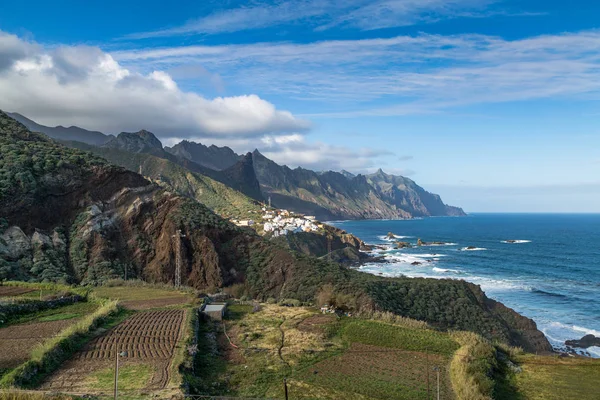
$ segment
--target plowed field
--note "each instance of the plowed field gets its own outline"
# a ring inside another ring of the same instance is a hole
[[[103,335],[95,339],[88,344],[60,369],[48,378],[42,386],[43,390],[56,390],[70,392],[81,392],[89,389],[95,385],[89,380],[89,376],[104,369],[112,367],[117,353],[127,352],[127,356],[120,358],[122,366],[140,363],[150,365],[153,369],[152,377],[143,389],[162,389],[167,386],[169,379],[169,367],[174,353],[175,347],[182,334],[185,311],[177,309],[173,310],[147,311],[135,314]]]
[[[0,369],[13,368],[28,360],[33,348],[47,339],[57,334],[62,330],[74,322],[74,320],[57,320],[59,321],[41,322],[15,325],[0,329]]]

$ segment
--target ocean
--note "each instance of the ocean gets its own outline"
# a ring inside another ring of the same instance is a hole
[[[408,220],[335,221],[330,223],[349,232],[368,243],[386,246],[386,250],[374,250],[376,254],[384,255],[389,263],[369,263],[361,266],[360,270],[377,275],[463,279],[481,286],[488,296],[503,303],[535,321],[556,349],[564,349],[564,340],[579,339],[586,334],[593,334],[600,337],[600,214],[471,214],[466,217],[443,217]],[[406,241],[415,245],[419,237],[425,242],[439,241],[447,244],[394,250],[386,235],[389,231],[400,237],[397,241]],[[592,347],[587,350],[593,357],[600,357],[600,347]]]

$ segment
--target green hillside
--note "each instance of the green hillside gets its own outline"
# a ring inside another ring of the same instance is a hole
[[[65,142],[66,145],[89,151],[110,162],[142,175],[169,190],[198,201],[225,218],[231,217],[242,218],[256,218],[261,208],[257,201],[230,187],[209,177],[191,171],[169,160],[145,153],[134,153],[112,148],[90,146],[80,142]]]

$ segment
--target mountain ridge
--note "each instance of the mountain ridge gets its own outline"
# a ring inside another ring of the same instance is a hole
[[[257,201],[270,201],[274,207],[312,215],[322,220],[351,219],[403,219],[433,216],[466,216],[462,208],[446,205],[439,196],[427,191],[408,178],[384,173],[381,169],[372,174],[353,174],[345,170],[316,172],[302,167],[292,168],[278,164],[264,156],[258,149],[244,155],[238,155],[229,147],[208,146],[185,140],[171,147],[163,147],[159,139],[149,131],[143,130],[132,133],[122,132],[117,136],[105,136],[106,142],[98,146],[138,153],[146,153],[168,160],[192,171],[209,177],[245,194]],[[50,137],[57,132],[29,121],[37,127],[42,127]]]
[[[101,132],[88,130],[75,126],[65,127],[61,125],[54,127],[44,126],[18,113],[7,113],[7,115],[26,126],[30,131],[43,133],[53,138],[61,140],[73,140],[95,145],[102,145],[115,137],[112,135],[107,135]]]

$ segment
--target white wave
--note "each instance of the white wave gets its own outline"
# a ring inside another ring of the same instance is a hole
[[[394,242],[399,240],[397,239],[404,239],[413,238],[413,236],[407,236],[395,235],[395,233],[393,238],[386,236],[388,235],[378,236],[378,240],[379,239],[383,241]]]
[[[600,337],[600,331],[588,328],[582,327],[576,325],[572,325],[571,328],[574,331],[583,333],[584,335],[591,334],[597,337]]]
[[[600,347],[596,346],[593,346],[586,349],[594,358],[600,358]]]
[[[410,256],[414,257],[427,258],[445,257],[447,255],[441,254],[411,254]]]
[[[503,240],[502,243],[513,244],[518,244],[529,243],[532,241],[530,240]]]
[[[430,247],[447,246],[455,246],[458,244],[456,243],[448,242],[450,243],[423,243],[421,247]]]
[[[540,329],[548,339],[555,349],[562,351],[566,350],[565,340],[571,340],[578,339],[585,335],[590,334],[597,336],[600,336],[600,331],[593,329],[570,324],[565,324],[557,321],[553,321],[546,324],[540,324]],[[588,352],[593,357],[600,358],[600,347],[590,347],[586,349],[574,348],[570,349],[574,351],[578,354],[587,355]]]
[[[400,253],[390,254],[385,258],[396,263],[403,264],[411,264],[415,263],[424,264],[428,264],[430,261],[420,255],[412,255]]]
[[[487,248],[471,247],[464,247],[459,250],[464,251],[483,251],[487,250]]]
[[[486,277],[472,276],[465,279],[476,284],[480,285],[482,289],[486,292],[502,291],[513,290],[523,290],[530,291],[533,289],[524,283],[519,281],[487,278]]]
[[[457,274],[460,274],[461,272],[461,271],[453,269],[447,269],[435,267],[432,268],[432,269],[434,272],[445,273],[449,272]]]

